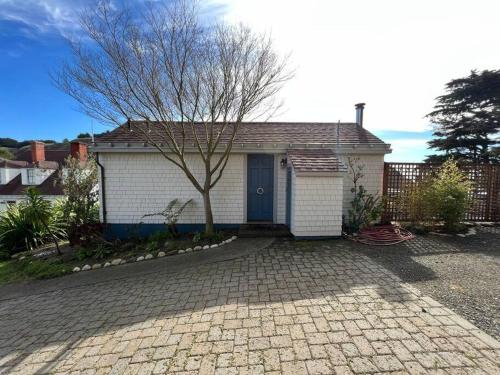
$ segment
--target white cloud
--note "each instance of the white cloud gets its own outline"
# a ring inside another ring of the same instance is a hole
[[[500,45],[500,24],[497,17],[500,12],[500,1],[478,0],[473,3],[463,0],[424,0],[411,2],[398,0],[366,0],[350,1],[312,0],[307,2],[300,0],[218,0],[228,5],[227,19],[233,22],[243,22],[260,31],[271,32],[279,50],[292,52],[292,62],[297,68],[297,75],[283,91],[287,112],[279,118],[285,120],[334,121],[350,121],[354,119],[354,103],[367,102],[365,120],[367,129],[392,129],[404,131],[421,131],[427,129],[428,122],[424,117],[432,108],[435,97],[443,93],[444,84],[451,79],[467,75],[471,69],[493,69],[499,67],[500,49],[493,47]]]
[[[77,20],[78,11],[86,2],[82,0],[69,1],[61,0],[26,0],[22,1],[10,0],[0,0],[0,20],[15,21],[27,26],[20,29],[26,37],[34,38],[38,38],[40,34],[57,33],[65,37],[69,37],[79,28]]]

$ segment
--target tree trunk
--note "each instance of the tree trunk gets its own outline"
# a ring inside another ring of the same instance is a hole
[[[206,224],[205,229],[205,234],[210,236],[214,234],[214,228],[213,217],[210,198],[210,190],[206,188],[203,194],[203,195],[205,214],[205,220]]]

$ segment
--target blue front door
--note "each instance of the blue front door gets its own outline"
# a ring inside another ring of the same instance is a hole
[[[273,221],[273,216],[274,162],[274,155],[256,154],[249,154],[247,163],[247,221]]]

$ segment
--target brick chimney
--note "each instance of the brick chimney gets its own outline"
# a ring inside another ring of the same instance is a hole
[[[88,153],[87,144],[76,141],[75,142],[71,142],[71,155],[72,157],[80,160],[81,161],[87,161],[88,155]]]
[[[43,142],[34,141],[32,142],[31,143],[31,149],[32,163],[36,163],[40,161],[45,161],[45,146]]]

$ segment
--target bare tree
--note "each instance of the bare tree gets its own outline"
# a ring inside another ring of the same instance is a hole
[[[199,6],[188,1],[178,1],[165,5],[154,5],[138,16],[125,9],[115,9],[107,3],[101,3],[93,9],[85,11],[81,16],[82,25],[90,42],[73,44],[74,61],[66,64],[53,78],[57,86],[77,100],[87,114],[102,121],[119,125],[128,120],[132,130],[140,135],[144,142],[156,148],[167,160],[181,169],[194,186],[203,195],[207,235],[213,233],[213,218],[210,197],[210,191],[220,179],[227,164],[241,122],[272,114],[280,105],[275,96],[292,74],[287,71],[287,58],[282,58],[276,53],[268,36],[255,34],[247,27],[230,25],[220,22],[210,26],[204,25],[200,17]],[[196,152],[202,160],[205,168],[204,178],[198,180],[186,161],[187,152]]]

